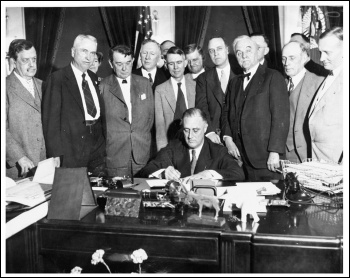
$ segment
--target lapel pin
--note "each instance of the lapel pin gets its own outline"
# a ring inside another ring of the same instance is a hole
[[[141,94],[140,98],[142,99],[140,100],[145,100],[146,98],[146,94],[144,92],[143,94]]]

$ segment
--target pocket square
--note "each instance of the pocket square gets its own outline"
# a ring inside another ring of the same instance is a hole
[[[145,100],[146,98],[146,94],[144,93],[140,95],[141,100]]]

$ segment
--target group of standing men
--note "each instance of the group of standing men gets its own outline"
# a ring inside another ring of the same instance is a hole
[[[240,180],[264,180],[279,179],[280,159],[286,158],[298,163],[308,157],[338,162],[342,159],[342,29],[337,27],[323,33],[320,38],[319,47],[324,68],[330,72],[325,78],[309,72],[304,65],[310,60],[307,44],[294,39],[283,47],[282,60],[287,78],[277,71],[269,68],[264,58],[268,51],[268,43],[262,34],[237,37],[233,43],[233,51],[244,74],[234,75],[228,59],[229,47],[222,37],[210,38],[208,45],[209,56],[216,67],[209,69],[203,68],[204,52],[199,46],[192,44],[182,49],[168,43],[160,45],[154,40],[144,40],[140,52],[142,67],[132,73],[133,53],[129,47],[120,44],[109,50],[109,62],[114,72],[99,83],[96,75],[88,69],[96,56],[97,42],[94,37],[87,35],[78,35],[71,50],[72,60],[70,65],[51,74],[41,87],[41,81],[35,78],[36,68],[36,54],[34,46],[26,40],[15,40],[10,44],[9,54],[16,68],[7,78],[7,109],[6,150],[7,176],[18,178],[46,157],[54,157],[57,167],[87,167],[90,172],[115,176],[131,175],[137,173],[146,176],[156,176],[175,179],[187,176],[195,176],[199,178],[216,176]],[[162,67],[157,67],[162,56],[166,62]],[[168,45],[167,52],[162,53],[162,46]],[[242,162],[245,173],[238,167]],[[191,73],[185,74],[186,65]],[[160,152],[155,156],[155,149]]]

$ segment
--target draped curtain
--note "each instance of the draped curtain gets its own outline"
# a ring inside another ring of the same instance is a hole
[[[52,72],[62,34],[64,22],[65,12],[66,8],[37,8],[24,8],[26,32],[26,38],[33,43],[37,53],[37,66],[38,68],[36,77],[44,81]]]
[[[186,6],[175,6],[175,41],[176,45],[182,49],[189,44],[194,43],[203,46],[204,39],[207,27],[210,11],[210,7],[198,6],[194,7]]]
[[[244,16],[248,29],[249,34],[256,32],[260,32],[265,34],[269,40],[269,46],[270,50],[268,55],[269,57],[271,67],[276,69],[283,73],[282,56],[282,52],[280,32],[279,19],[278,6],[242,6]]]

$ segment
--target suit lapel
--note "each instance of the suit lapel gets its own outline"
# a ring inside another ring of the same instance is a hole
[[[15,76],[14,72],[12,72],[10,76],[11,87],[13,88],[13,91],[18,97],[31,106],[35,109],[39,111],[34,98],[31,94],[23,85],[19,79]]]
[[[221,88],[221,86],[218,75],[216,69],[217,68],[213,68],[208,79],[208,83],[212,91],[214,96],[217,100],[219,103],[221,107],[223,102],[223,97],[224,93]]]
[[[250,98],[258,93],[261,88],[262,83],[263,85],[264,77],[265,70],[260,64],[256,72],[247,86],[246,89],[247,90],[249,91],[247,95],[246,103],[248,102]]]
[[[188,108],[194,107],[195,103],[195,84],[192,78],[192,75],[187,75],[185,76],[187,100],[188,104]]]
[[[42,97],[41,88],[39,84],[38,83],[34,77],[33,80],[34,86],[35,98],[34,102],[36,106],[36,108],[40,113],[41,111],[41,101]]]
[[[70,94],[73,96],[82,112],[85,116],[82,99],[79,88],[78,84],[73,71],[71,67],[73,66],[69,65],[64,69],[66,80],[66,82],[65,83]]]
[[[234,93],[234,101],[236,112],[237,110],[239,105],[239,101],[242,96],[243,90],[243,78],[239,77],[238,76],[234,85],[235,91],[233,92],[231,92],[231,94]]]
[[[175,94],[171,81],[171,79],[168,79],[167,83],[166,81],[166,88],[165,93],[164,95],[168,102],[170,106],[174,113],[175,113],[176,107],[176,101]]]
[[[208,142],[204,139],[204,143],[201,151],[197,159],[197,162],[194,173],[198,173],[203,171],[209,168],[212,162],[212,158],[211,158],[209,146]]]
[[[116,97],[125,104],[126,104],[125,99],[124,99],[122,91],[118,81],[117,80],[116,76],[114,74],[110,76],[109,84],[110,92],[110,93]],[[132,83],[131,81],[131,85],[132,87]]]

